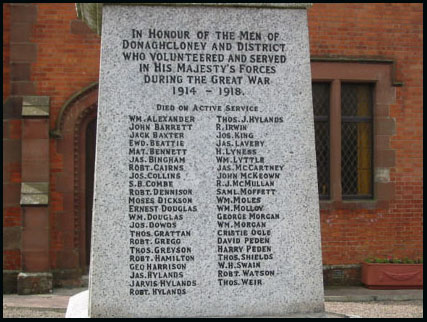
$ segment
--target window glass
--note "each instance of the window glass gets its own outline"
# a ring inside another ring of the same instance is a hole
[[[328,199],[330,192],[329,157],[330,152],[329,148],[330,144],[329,131],[330,89],[330,83],[312,83],[314,119],[315,121],[315,133],[316,155],[317,165],[318,185],[319,197],[322,199]]]
[[[347,199],[368,198],[372,197],[372,118],[373,94],[373,88],[372,84],[361,84],[343,83],[341,89],[341,169],[342,195],[343,199]]]

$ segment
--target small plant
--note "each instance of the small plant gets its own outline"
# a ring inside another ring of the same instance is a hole
[[[372,257],[365,259],[366,264],[367,263],[387,263],[406,264],[423,264],[423,258],[411,259],[410,258],[406,257],[402,259],[395,257],[395,258],[391,256],[388,256],[384,258]]]
[[[361,265],[361,281],[367,288],[376,289],[410,289],[414,288],[419,289],[423,289],[423,258],[419,256],[411,258],[407,257],[400,257],[386,256],[384,257],[369,257]]]

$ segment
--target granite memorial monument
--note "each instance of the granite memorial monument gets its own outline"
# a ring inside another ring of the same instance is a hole
[[[99,93],[92,249],[89,285],[89,317],[208,317],[281,316],[324,312],[319,214],[306,4],[162,5],[104,5],[102,11],[101,63]]]

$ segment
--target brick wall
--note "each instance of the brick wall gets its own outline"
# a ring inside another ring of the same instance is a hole
[[[3,4],[3,103],[10,94],[10,64],[9,66],[10,58],[10,4]]]
[[[87,27],[84,23],[77,19],[75,5],[74,3],[60,4],[44,3],[37,5],[37,22],[34,26],[31,38],[33,42],[38,44],[37,53],[37,62],[32,65],[32,78],[35,82],[37,95],[51,96],[51,126],[53,126],[60,108],[70,96],[92,82],[98,81],[100,50],[100,38]]]
[[[38,44],[37,53],[37,62],[32,65],[32,78],[35,82],[37,95],[50,96],[50,124],[52,129],[58,116],[61,106],[75,93],[89,84],[98,80],[100,51],[100,38],[87,27],[84,23],[77,19],[75,5],[74,3],[62,4],[45,3],[37,5],[37,21],[33,28],[31,38],[33,42]],[[74,202],[72,196],[60,192],[57,187],[58,183],[58,176],[64,169],[64,162],[71,162],[71,160],[64,160],[64,151],[57,147],[57,139],[50,139],[50,169],[51,173],[50,180],[50,258],[52,270],[61,269],[78,268],[78,263],[73,242],[73,227],[63,225],[64,217],[73,216],[73,213],[64,213],[64,203]]]
[[[3,269],[9,271],[17,271],[21,269],[21,237],[22,215],[20,205],[21,161],[21,126],[20,111],[17,107],[21,100],[19,96],[19,91],[10,85],[20,78],[11,66],[16,66],[16,62],[17,58],[15,53],[11,53],[11,46],[14,46],[18,40],[15,34],[11,32],[11,18],[16,16],[16,10],[12,9],[10,4],[3,4],[3,114]]]
[[[397,87],[395,102],[390,108],[390,116],[396,120],[396,129],[388,144],[390,151],[394,150],[395,166],[391,169],[390,180],[395,183],[395,198],[387,208],[367,210],[359,209],[321,210],[321,221],[323,257],[324,264],[355,264],[370,256],[392,255],[402,257],[414,257],[422,254],[423,175],[422,156],[422,103],[423,33],[422,4],[316,4],[308,12],[309,21],[311,56],[316,57],[332,57],[393,59],[396,63],[396,79],[404,83],[404,87]],[[21,42],[10,55],[9,40],[11,34],[9,26],[13,23],[12,5],[3,4],[3,63],[4,67],[3,102],[15,95],[37,95],[50,97],[50,129],[54,127],[61,106],[75,93],[91,83],[98,80],[100,39],[76,18],[75,3],[56,4],[44,3],[19,8],[21,17],[27,20],[27,24],[20,24],[21,32],[11,36],[26,37],[24,48]],[[4,153],[3,180],[4,194],[3,223],[9,239],[7,248],[4,252],[3,269],[20,269],[20,231],[21,211],[19,205],[20,167],[20,119],[14,116],[17,109],[8,109],[8,118],[3,120],[4,130],[3,135]],[[63,217],[73,215],[64,212],[67,203],[73,202],[69,195],[62,193],[58,186],[66,162],[72,162],[64,157],[64,151],[53,137],[50,142],[50,259],[52,269],[70,268],[69,251],[73,247],[71,227],[64,228]],[[15,71],[14,77],[11,68],[13,55],[27,55]],[[12,100],[11,104],[20,105]]]
[[[390,151],[394,150],[395,166],[390,172],[390,181],[395,183],[395,197],[387,209],[322,211],[321,220],[323,260],[325,264],[348,264],[359,263],[368,256],[382,257],[389,255],[400,257],[413,257],[422,256],[423,244],[422,210],[423,167],[422,128],[423,108],[422,104],[423,34],[423,4],[384,4],[358,3],[322,4],[316,3],[308,12],[311,54],[315,57],[332,57],[393,59],[396,64],[396,80],[404,83],[404,87],[396,87],[396,99],[394,104],[390,106],[390,117],[395,119],[396,123],[395,135],[388,141]]]

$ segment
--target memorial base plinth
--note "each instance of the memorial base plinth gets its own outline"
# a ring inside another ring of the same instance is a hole
[[[89,318],[88,312],[89,296],[89,290],[88,290],[81,292],[71,297],[70,297],[68,305],[66,312],[65,318]]]
[[[75,295],[70,298],[66,313],[65,318],[89,318],[88,313],[88,306],[89,292],[90,291],[86,290]],[[276,317],[285,318],[353,318],[358,316],[351,316],[340,314],[328,312],[322,312],[318,313],[301,313],[291,314],[284,316],[258,316],[255,318],[278,318]],[[247,318],[245,315],[240,318]]]

